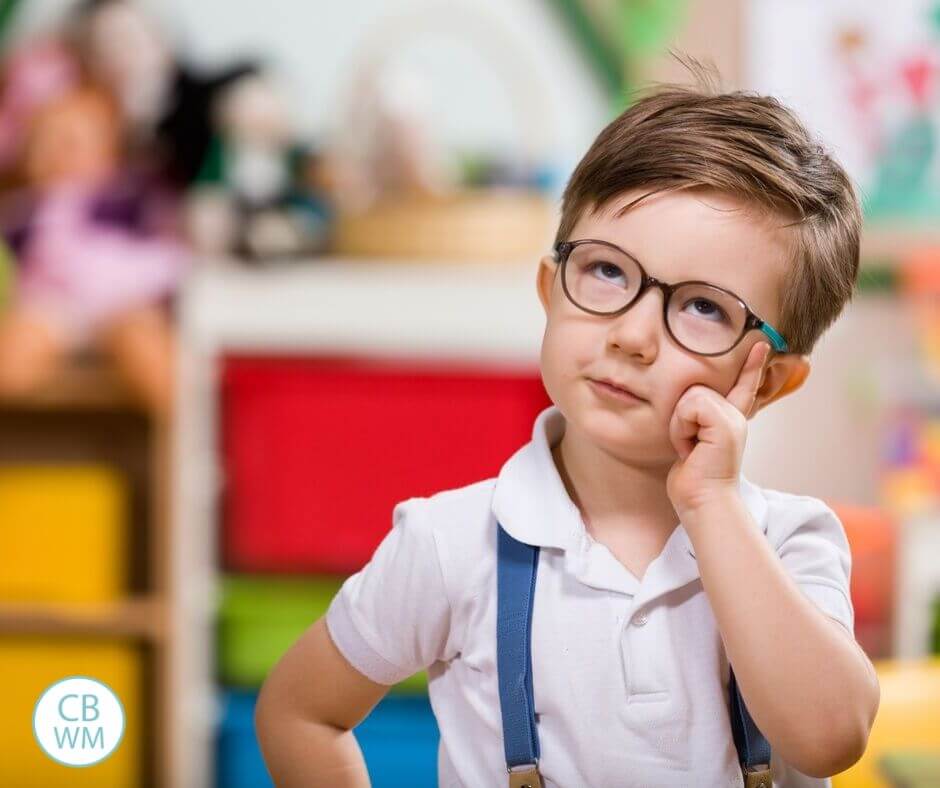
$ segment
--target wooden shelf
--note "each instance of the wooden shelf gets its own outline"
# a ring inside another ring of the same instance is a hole
[[[143,596],[130,598],[110,603],[78,604],[52,603],[48,604],[0,602],[0,634],[44,634],[107,635],[137,637],[153,640],[162,640],[167,632],[165,603],[154,597]]]
[[[65,363],[55,377],[36,391],[26,396],[0,399],[0,407],[43,410],[72,409],[139,409],[138,404],[113,367],[100,357],[92,356],[71,359]]]
[[[169,620],[172,607],[168,558],[170,545],[167,426],[153,421],[120,378],[115,368],[99,355],[88,353],[70,358],[44,386],[26,397],[0,399],[0,463],[20,464],[79,463],[104,464],[118,468],[126,475],[128,494],[127,527],[131,533],[128,548],[128,596],[106,604],[56,604],[37,602],[0,602],[0,636],[120,638],[132,640],[146,652],[146,699],[140,712],[148,728],[143,766],[146,786],[169,788],[174,770],[171,726],[177,718],[169,668],[176,645]]]

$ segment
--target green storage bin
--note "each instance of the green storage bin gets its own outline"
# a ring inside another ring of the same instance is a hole
[[[218,620],[218,674],[221,682],[234,687],[258,688],[276,662],[313,622],[324,615],[346,577],[328,575],[296,577],[243,575],[229,575],[222,578],[222,592]],[[422,671],[392,687],[391,692],[398,694],[427,694],[427,672]]]

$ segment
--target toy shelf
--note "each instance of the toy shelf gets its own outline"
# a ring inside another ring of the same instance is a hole
[[[140,690],[140,762],[133,768],[143,785],[169,788],[173,764],[169,723],[175,719],[169,676],[173,646],[170,613],[169,571],[168,466],[167,430],[153,422],[132,397],[113,368],[96,355],[87,352],[68,361],[53,380],[28,397],[0,400],[0,466],[100,466],[116,471],[127,484],[126,520],[121,523],[126,539],[121,559],[127,561],[125,587],[116,598],[98,601],[6,600],[0,603],[0,636],[30,642],[36,637],[62,638],[62,642],[121,643],[134,655],[144,682]],[[67,660],[60,670],[68,671]]]
[[[25,410],[80,410],[105,408],[126,409],[136,409],[135,404],[114,370],[99,360],[87,356],[72,361],[57,375],[56,379],[38,391],[22,398],[4,400],[4,407]]]
[[[159,598],[144,596],[114,603],[106,603],[80,606],[72,605],[23,604],[0,603],[0,633],[45,634],[65,633],[82,635],[86,634],[123,635],[158,641],[165,637],[166,627],[165,602]]]
[[[173,691],[178,701],[173,726],[177,768],[172,785],[200,787],[214,784],[216,729],[222,716],[216,679],[216,622],[223,589],[223,557],[220,543],[221,495],[227,484],[223,459],[222,389],[226,358],[246,356],[276,365],[281,358],[313,365],[318,358],[342,356],[388,361],[389,370],[404,359],[409,367],[478,363],[490,370],[523,370],[535,378],[544,316],[535,291],[535,263],[513,265],[398,262],[321,258],[259,269],[212,261],[198,267],[184,290],[180,313],[180,375],[173,469],[173,516],[178,537],[173,546],[172,641],[177,644]],[[276,462],[269,449],[266,463]]]

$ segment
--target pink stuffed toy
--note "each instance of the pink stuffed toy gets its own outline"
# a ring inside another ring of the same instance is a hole
[[[47,102],[33,117],[27,136],[22,166],[26,189],[7,198],[0,211],[6,237],[17,258],[17,273],[11,306],[0,320],[0,395],[24,395],[50,377],[65,352],[92,342],[112,356],[132,387],[157,416],[168,417],[172,401],[173,331],[163,305],[177,287],[188,263],[188,254],[172,233],[173,206],[155,199],[146,184],[121,174],[121,116],[117,103],[103,90],[83,85]]]

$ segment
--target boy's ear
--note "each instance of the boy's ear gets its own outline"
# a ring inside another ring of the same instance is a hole
[[[767,363],[750,415],[752,416],[765,406],[794,392],[802,386],[811,371],[811,366],[808,356],[796,354],[774,354]]]
[[[553,255],[546,255],[541,258],[537,272],[537,291],[539,299],[546,314],[548,313],[555,276],[559,266]]]

